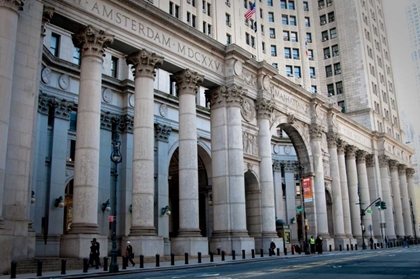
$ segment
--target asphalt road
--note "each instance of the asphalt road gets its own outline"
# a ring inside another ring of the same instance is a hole
[[[132,274],[116,275],[111,277],[120,279],[131,278],[170,279],[193,278],[225,279],[254,278],[290,278],[297,279],[302,278],[309,279],[327,279],[331,278],[336,279],[346,278],[359,279],[375,279],[420,278],[420,246],[413,246],[407,249],[401,248],[396,249],[355,251],[347,253],[334,252],[321,255],[304,256],[299,258],[281,259],[276,259],[256,262],[238,263],[226,265],[217,265],[210,267],[148,272],[144,272]]]

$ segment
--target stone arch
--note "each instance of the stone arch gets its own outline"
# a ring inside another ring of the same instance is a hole
[[[261,236],[262,232],[262,227],[261,204],[261,192],[258,175],[252,170],[249,170],[244,173],[245,197],[246,199],[246,219],[247,229],[250,237],[257,237]]]

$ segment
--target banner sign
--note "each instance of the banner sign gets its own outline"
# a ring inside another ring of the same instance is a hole
[[[311,181],[312,181],[311,178],[303,178],[302,181],[304,196],[304,202],[311,202],[313,201],[313,197]]]

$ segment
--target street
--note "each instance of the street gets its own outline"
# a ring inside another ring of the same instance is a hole
[[[380,278],[384,279],[399,278],[420,278],[420,246],[413,246],[407,249],[401,248],[394,249],[372,250],[344,252],[333,252],[320,255],[303,256],[298,258],[282,259],[269,259],[261,261],[220,265],[215,265],[211,267],[195,268],[148,272],[143,272],[113,276],[111,278],[151,278],[155,279],[196,278],[226,279],[230,278],[234,279],[245,278],[292,278],[296,279],[301,278],[318,278],[322,279],[335,278],[350,278],[365,279]],[[108,275],[101,278],[110,278]]]

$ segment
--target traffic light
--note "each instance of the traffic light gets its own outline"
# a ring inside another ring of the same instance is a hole
[[[381,209],[381,201],[379,201],[375,203],[375,206],[379,209]]]
[[[383,210],[387,208],[386,205],[386,204],[383,200],[381,203],[381,209],[383,209]]]

